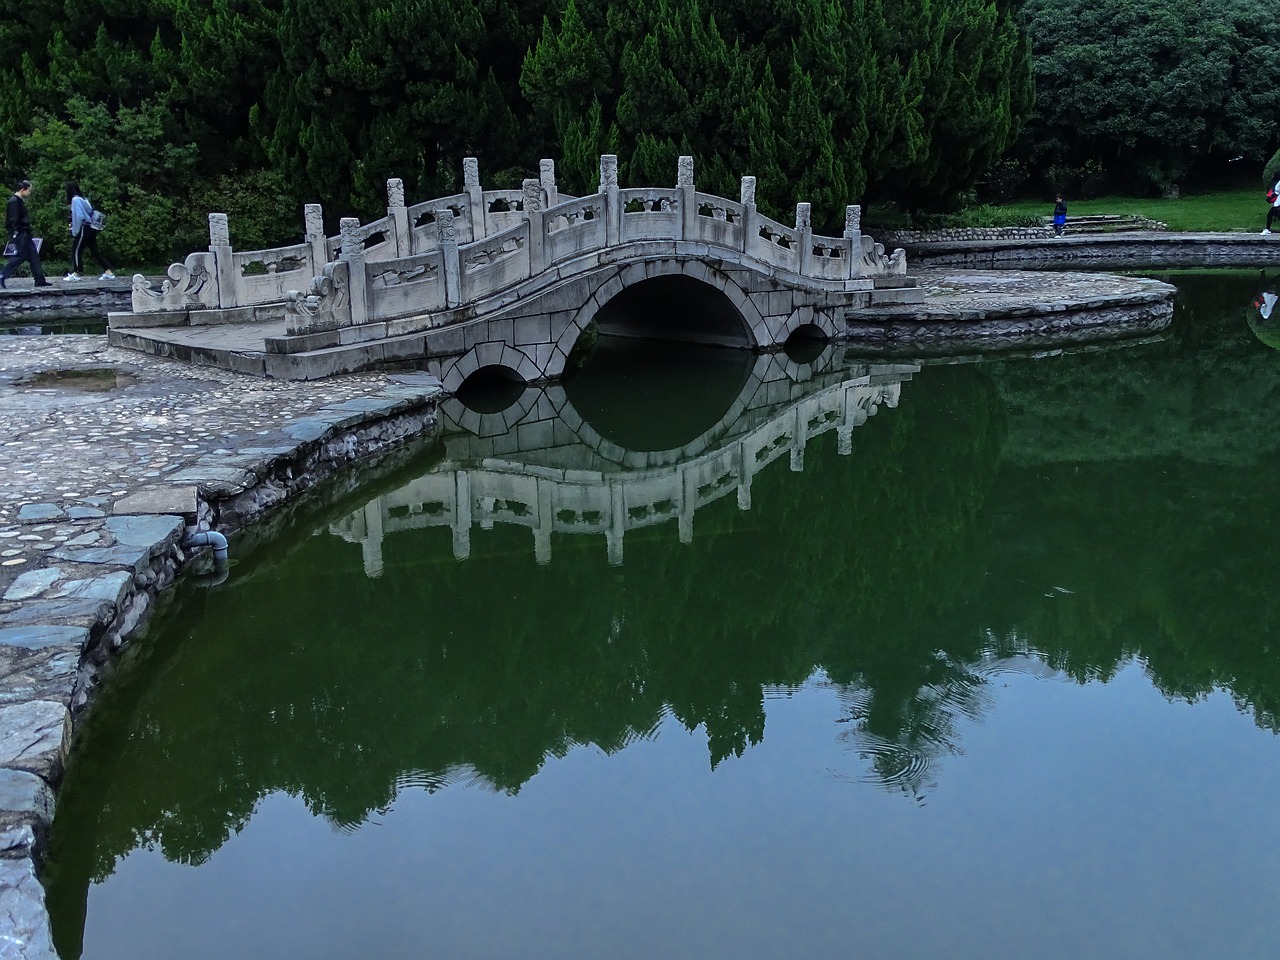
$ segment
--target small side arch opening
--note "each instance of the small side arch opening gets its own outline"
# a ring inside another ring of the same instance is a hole
[[[790,334],[783,346],[784,353],[793,361],[804,364],[811,363],[821,355],[827,346],[828,335],[816,324],[808,323],[800,326]]]
[[[482,414],[502,412],[517,402],[528,386],[525,380],[513,369],[499,364],[494,364],[479,368],[465,379],[456,391],[456,398],[467,408]]]

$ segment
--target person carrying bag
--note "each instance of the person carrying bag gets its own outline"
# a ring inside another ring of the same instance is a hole
[[[72,271],[63,278],[67,281],[77,281],[81,279],[84,249],[88,249],[103,269],[100,280],[114,279],[113,267],[97,247],[97,236],[105,227],[105,215],[94,209],[88,198],[84,196],[76,180],[66,183],[66,194],[71,213],[72,254],[73,264]]]
[[[13,250],[0,273],[0,288],[4,288],[8,279],[21,263],[26,262],[30,264],[36,287],[52,286],[44,276],[39,254],[39,240],[34,238],[28,210],[25,201],[32,193],[32,183],[23,179],[17,186],[6,207],[6,231]]]

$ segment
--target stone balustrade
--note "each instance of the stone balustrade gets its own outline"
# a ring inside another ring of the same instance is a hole
[[[757,212],[754,177],[743,177],[739,201],[696,191],[692,157],[680,157],[675,187],[620,188],[616,156],[601,157],[601,187],[595,195],[575,198],[558,192],[553,161],[542,160],[538,178],[525,180],[520,190],[482,190],[476,159],[465,159],[463,192],[406,207],[402,181],[388,180],[388,214],[367,224],[344,218],[337,237],[325,237],[320,205],[305,206],[305,235],[301,244],[269,250],[233,251],[225,214],[210,214],[210,248],[171,266],[158,291],[139,275],[133,279],[133,314],[190,315],[192,322],[236,322],[285,318],[291,336],[451,310],[491,299],[553,270],[557,279],[599,267],[602,252],[611,248],[671,241],[702,245],[766,273],[780,273],[810,287],[842,289],[849,280],[907,273],[904,255],[885,256],[883,247],[860,233],[860,207],[847,207],[844,235],[828,238],[813,234],[809,203],[798,203],[794,227],[780,223]]]

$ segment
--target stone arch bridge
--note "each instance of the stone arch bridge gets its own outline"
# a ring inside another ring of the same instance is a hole
[[[615,156],[603,156],[599,192],[580,198],[559,193],[552,161],[542,160],[540,178],[525,180],[521,190],[482,190],[476,160],[465,160],[463,192],[406,207],[401,181],[389,180],[387,216],[366,224],[343,218],[338,236],[325,237],[320,205],[305,206],[305,242],[290,247],[246,252],[231,249],[227,216],[210,214],[210,247],[172,265],[159,289],[136,275],[131,310],[108,316],[112,344],[281,378],[306,379],[409,362],[437,374],[449,391],[485,368],[502,368],[529,383],[558,378],[579,335],[592,324],[613,333],[771,350],[798,333],[843,340],[848,310],[923,302],[923,292],[907,275],[904,253],[888,254],[860,231],[860,207],[848,206],[842,237],[814,234],[809,203],[798,203],[793,227],[763,216],[756,207],[754,177],[743,177],[738,201],[697,191],[691,157],[681,157],[674,188],[619,188]],[[698,306],[684,323],[663,322],[670,310],[610,311],[612,303],[648,294],[687,299]]]

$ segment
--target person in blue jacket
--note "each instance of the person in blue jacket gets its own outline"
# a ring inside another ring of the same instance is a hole
[[[1053,215],[1054,237],[1060,237],[1064,234],[1067,215],[1067,206],[1062,195],[1057,194]]]
[[[77,181],[68,181],[66,185],[66,194],[71,214],[70,230],[73,238],[72,250],[73,266],[72,271],[63,279],[69,281],[77,281],[81,279],[84,249],[88,249],[103,269],[100,280],[114,279],[112,266],[99,250],[97,243],[97,237],[100,231],[91,226],[94,210],[88,198],[84,196]]]

